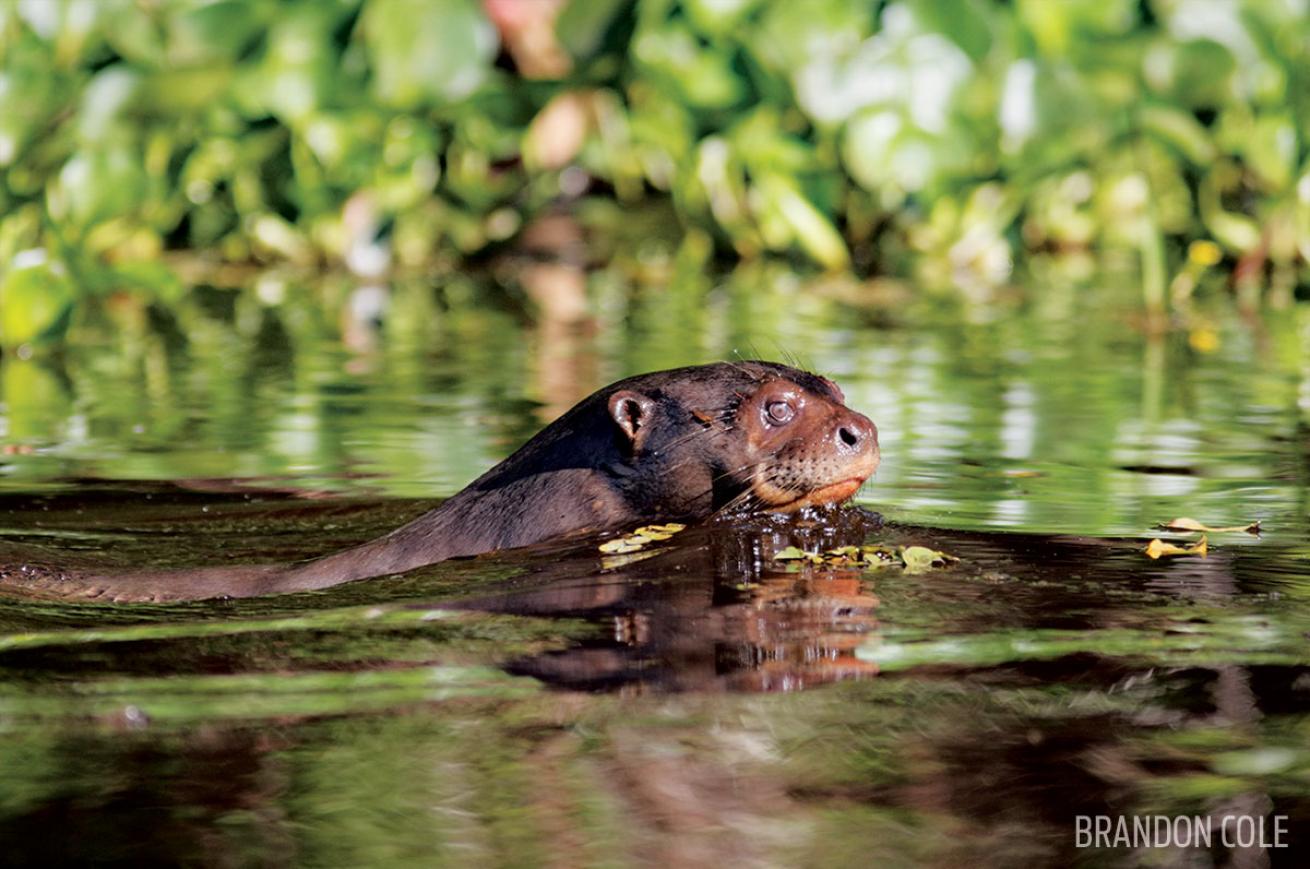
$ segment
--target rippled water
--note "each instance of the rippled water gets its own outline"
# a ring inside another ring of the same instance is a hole
[[[452,493],[589,391],[628,373],[734,356],[792,357],[834,378],[879,425],[885,464],[858,500],[884,519],[853,509],[796,523],[753,522],[688,530],[648,559],[605,563],[591,541],[536,547],[315,593],[260,600],[111,606],[0,596],[0,829],[8,862],[391,865],[436,863],[737,865],[1034,864],[1299,865],[1310,846],[1310,510],[1310,311],[1243,315],[1216,302],[1151,339],[1136,320],[1129,286],[1095,293],[1053,282],[1029,302],[972,310],[886,288],[807,282],[771,265],[711,280],[677,273],[650,286],[613,267],[591,275],[596,316],[568,322],[529,317],[512,288],[469,302],[495,279],[403,282],[392,288],[392,317],[381,334],[354,328],[345,347],[309,303],[265,310],[261,296],[351,292],[349,285],[264,282],[258,291],[202,290],[184,322],[90,320],[63,358],[3,361],[4,455],[0,457],[0,551],[9,565],[38,554],[97,563],[174,565],[299,559],[373,537]],[[1241,815],[1284,826],[1291,849],[1076,850],[1077,815]],[[930,545],[962,560],[927,573],[779,563],[771,555],[787,543],[813,549],[867,542]],[[1155,524],[1185,515],[1218,526],[1260,521],[1262,534],[1211,533],[1208,555],[1152,561],[1141,552]]]

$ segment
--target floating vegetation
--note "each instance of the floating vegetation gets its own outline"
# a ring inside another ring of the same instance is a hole
[[[820,552],[809,552],[791,545],[775,553],[774,561],[804,562],[817,566],[870,568],[899,567],[910,573],[922,572],[956,563],[959,559],[951,555],[922,546],[891,546],[872,544],[860,546],[847,545]]]
[[[1204,558],[1208,552],[1208,542],[1206,537],[1202,536],[1200,540],[1194,543],[1181,545],[1166,542],[1158,538],[1151,540],[1144,550],[1151,559],[1158,559],[1162,557],[1175,556],[1198,555]]]
[[[630,533],[603,543],[598,547],[600,552],[608,554],[626,554],[636,552],[645,548],[649,543],[669,540],[675,534],[685,529],[686,525],[675,523],[643,526]]]
[[[1219,533],[1242,532],[1253,535],[1259,535],[1261,530],[1261,524],[1258,520],[1246,525],[1241,525],[1221,527],[1212,527],[1192,518],[1177,518],[1165,523],[1158,524],[1154,527],[1158,529],[1183,533],[1192,533],[1196,532],[1209,533]]]

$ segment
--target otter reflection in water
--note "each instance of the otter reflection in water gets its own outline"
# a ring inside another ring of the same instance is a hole
[[[0,566],[0,586],[36,594],[111,601],[157,601],[252,596],[323,588],[358,579],[399,573],[446,559],[523,546],[552,538],[625,527],[651,521],[701,521],[720,513],[789,512],[848,499],[875,470],[879,459],[876,428],[868,418],[846,407],[840,389],[828,379],[780,364],[753,361],[682,368],[629,378],[598,391],[544,429],[527,444],[437,508],[385,536],[343,552],[299,564],[113,572],[31,562]]]
[[[508,670],[570,689],[783,691],[876,674],[876,666],[855,656],[877,627],[873,576],[858,569],[819,568],[776,561],[773,554],[790,545],[813,551],[863,543],[883,526],[878,515],[855,507],[815,508],[793,516],[762,516],[717,523],[684,532],[651,557],[610,566],[599,573],[574,568],[564,577],[548,569],[506,591],[457,602],[456,607],[528,615],[608,621],[612,630],[563,650],[548,652],[513,662]]]

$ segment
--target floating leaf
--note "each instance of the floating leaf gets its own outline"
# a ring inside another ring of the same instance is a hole
[[[675,523],[664,525],[653,525],[643,526],[635,530],[632,536],[644,538],[649,541],[661,541],[669,539],[676,533],[684,529],[686,526]]]
[[[1177,532],[1190,533],[1194,532],[1211,533],[1243,532],[1257,536],[1260,532],[1260,522],[1256,521],[1247,525],[1218,527],[1212,527],[1191,518],[1177,518],[1168,522],[1155,525],[1157,529]]]
[[[1172,543],[1168,543],[1157,538],[1150,541],[1144,551],[1152,560],[1167,556],[1194,555],[1206,556],[1208,549],[1207,537],[1203,537],[1195,543],[1180,546]]]
[[[598,548],[602,553],[625,553],[634,552],[642,549],[646,541],[644,537],[640,542],[627,538],[617,538],[601,544]]]
[[[844,545],[819,553],[807,552],[795,546],[786,547],[775,554],[774,559],[780,561],[807,561],[812,564],[836,567],[847,566],[877,567],[902,566],[909,572],[919,572],[957,562],[959,558],[923,546],[893,547],[873,544],[861,546]]]
[[[866,566],[883,567],[902,564],[899,551],[892,547],[877,545],[866,545],[861,548],[861,559]]]
[[[921,546],[908,546],[903,549],[900,554],[908,572],[920,572],[958,561],[958,559],[944,553]]]
[[[670,539],[676,533],[684,530],[686,526],[678,523],[668,523],[643,526],[628,534],[602,543],[598,548],[601,553],[623,554],[636,552],[644,548],[646,544]]]

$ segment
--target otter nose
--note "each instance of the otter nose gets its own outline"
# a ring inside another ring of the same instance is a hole
[[[877,430],[872,421],[862,414],[848,410],[837,422],[834,441],[839,451],[853,456],[877,450]]]

